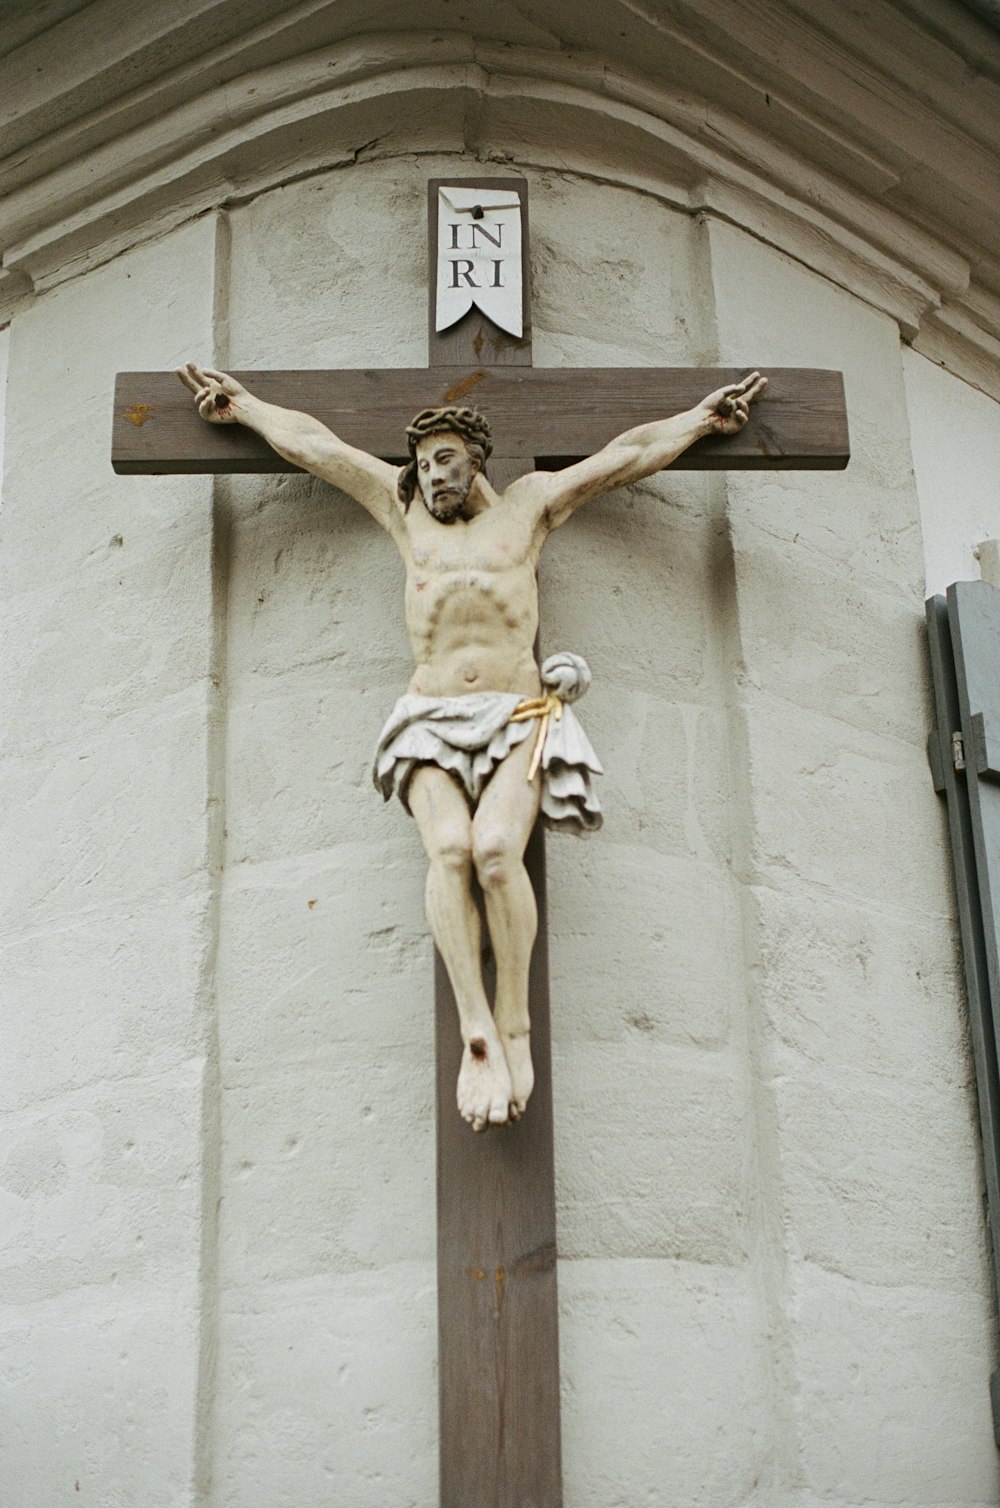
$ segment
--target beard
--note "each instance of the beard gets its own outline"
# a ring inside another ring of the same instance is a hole
[[[468,497],[470,488],[454,489],[443,490],[435,497],[424,496],[424,504],[431,516],[441,523],[448,524],[454,523],[461,515]]]

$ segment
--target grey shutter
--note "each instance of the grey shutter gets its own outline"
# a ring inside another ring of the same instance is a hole
[[[994,1281],[1000,1276],[1000,1073],[997,1050],[1000,1033],[1000,591],[983,581],[953,583],[945,597],[937,596],[926,602],[936,721],[928,746],[935,787],[946,801],[963,951],[978,1094]],[[1000,1447],[1000,1372],[994,1372],[990,1382],[995,1436]]]

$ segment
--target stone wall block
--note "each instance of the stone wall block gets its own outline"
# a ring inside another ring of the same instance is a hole
[[[655,198],[607,183],[588,187],[588,213],[579,213],[579,184],[570,177],[529,171],[532,222],[533,346],[536,366],[654,366],[687,365],[698,362],[697,348],[704,338],[704,308],[698,284],[698,231],[690,217]],[[587,308],[601,310],[600,320],[580,319],[583,289]]]
[[[374,1063],[383,1049],[407,1046],[414,1055],[414,1069],[429,1081],[431,1073],[433,1002],[432,953],[422,909],[423,862],[391,836],[381,841],[360,839],[275,864],[238,866],[227,875],[218,980],[220,989],[240,1005],[227,1019],[221,1047],[228,1083],[250,1084],[256,1072],[281,1064],[330,1062],[334,1067],[342,1044],[364,1047]],[[377,890],[365,884],[373,871],[380,877]]]
[[[117,550],[116,535],[128,540],[129,550],[146,549],[157,534],[182,522],[200,523],[206,534],[210,526],[211,481],[204,477],[160,478],[117,477],[110,468],[113,374],[95,395],[84,399],[58,434],[10,425],[6,443],[3,526],[0,530],[0,567],[14,592],[44,590],[63,580],[70,589],[97,575],[109,551]],[[140,369],[162,367],[153,355]],[[118,559],[112,555],[110,577]],[[34,341],[24,359],[29,360]]]
[[[901,1284],[882,1287],[867,1285],[809,1266],[797,1273],[795,1343],[801,1380],[799,1403],[803,1471],[807,1487],[846,1503],[891,1502],[930,1508],[958,1508],[995,1502],[1000,1486],[1000,1474],[990,1418],[989,1365],[983,1342],[993,1324],[980,1296]]]
[[[194,1433],[192,1376],[197,1363],[192,1293],[175,1293],[147,1282],[139,1292],[79,1290],[24,1307],[0,1320],[0,1369],[9,1386],[4,1389],[5,1422],[0,1460],[5,1499],[15,1508],[45,1504],[94,1502],[106,1508],[185,1508],[192,1503],[191,1468]]]
[[[437,1393],[434,1365],[436,1326],[436,1283],[433,1263],[405,1261],[379,1271],[326,1276],[262,1291],[258,1285],[230,1292],[222,1332],[218,1421],[222,1446],[216,1462],[215,1502],[222,1508],[244,1508],[253,1501],[288,1508],[326,1508],[342,1503],[358,1508],[432,1508],[437,1501]]]
[[[744,1091],[730,1056],[678,1050],[640,1037],[619,1048],[610,1073],[607,1047],[597,1043],[561,1045],[557,1037],[554,1059],[559,1247],[563,1257],[668,1258],[738,1266],[745,1260],[748,1240],[747,1129]],[[601,1115],[594,1117],[595,1096],[600,1101]]]
[[[792,539],[775,539],[763,522],[741,509],[733,519],[733,542],[739,561],[740,627],[747,655],[746,688],[748,697],[756,689],[864,730],[921,745],[926,738],[928,711],[925,628],[921,603],[847,579],[843,570]]]
[[[592,503],[549,540],[540,569],[541,637],[543,654],[566,648],[587,658],[595,677],[594,688],[579,710],[585,714],[602,687],[615,697],[623,690],[673,700],[711,700],[714,676],[712,655],[714,607],[710,587],[709,532],[701,520],[680,519],[668,500],[689,490],[704,503],[703,481],[670,479],[669,483],[614,493]]]
[[[5,1057],[18,1069],[6,1076],[2,1100],[10,1110],[23,1110],[88,1084],[121,1082],[137,1071],[153,1075],[176,1069],[201,1051],[203,1030],[200,997],[211,946],[209,879],[203,872],[106,910],[76,910],[11,939],[6,950],[3,975]]]
[[[912,484],[909,478],[890,487],[869,484],[855,469],[856,457],[846,472],[814,473],[804,483],[800,472],[776,472],[759,475],[733,474],[726,480],[731,518],[745,517],[762,528],[768,537],[784,548],[795,547],[796,556],[812,557],[851,584],[851,599],[859,592],[891,593],[916,610],[922,599],[923,574],[919,531],[915,518],[904,505],[912,499]],[[902,512],[906,518],[897,524],[892,522],[892,515]]]
[[[575,1508],[632,1508],[639,1503],[676,1503],[698,1508],[750,1501],[769,1449],[765,1382],[756,1342],[760,1318],[746,1274],[708,1265],[612,1260],[562,1262],[560,1275],[565,1500]]]
[[[253,682],[314,666],[325,675],[328,686],[345,683],[355,686],[404,683],[409,674],[409,657],[403,624],[401,563],[392,542],[354,501],[322,481],[285,475],[231,481],[235,520],[230,542],[228,637],[228,671],[236,689],[246,674]]]
[[[980,563],[974,551],[979,544],[1000,534],[996,480],[1000,467],[1000,404],[912,349],[903,348],[902,367],[910,421],[911,445],[927,571],[926,594],[942,593],[953,580],[980,579]]]
[[[0,753],[39,751],[98,732],[111,720],[172,696],[209,674],[211,620],[207,614],[191,617],[190,603],[205,600],[209,589],[206,511],[200,506],[173,527],[136,536],[105,532],[78,573],[56,574],[54,583],[13,597],[8,604],[3,664],[0,668],[0,702],[8,711],[0,732]]]
[[[733,512],[748,512],[768,533],[849,569],[854,590],[867,576],[919,603],[923,577],[919,516],[915,504],[898,326],[863,302],[729,225],[708,221],[713,277],[717,293],[720,354],[725,361],[752,361],[766,374],[767,365],[834,367],[844,374],[853,455],[846,473],[804,475],[800,473],[734,474],[726,484]]]
[[[811,888],[789,889],[758,886],[752,898],[759,917],[757,966],[768,1030],[781,1053],[795,1060],[794,1075],[825,1071],[846,1079],[859,1068],[883,1080],[886,1086],[918,1095],[934,1087],[965,1099],[970,1126],[975,1118],[973,1071],[956,930],[951,917],[924,915],[918,918],[863,897],[829,894],[822,898],[823,925],[817,923],[817,897]]]
[[[728,730],[725,713],[707,703],[666,701],[639,688],[615,690],[606,684],[594,687],[585,702],[577,708],[606,773],[595,783],[605,817],[599,848],[609,842],[652,849],[661,854],[723,864],[729,860],[732,843],[729,806]]]
[[[550,968],[553,1015],[557,1040],[669,1043],[715,1048],[726,1040],[739,981],[737,917],[728,874],[714,865],[611,842],[602,835],[577,858],[568,839],[554,838],[549,845],[551,939]],[[606,923],[609,894],[621,905],[620,921],[610,933]],[[713,939],[706,956],[705,937]]]
[[[961,1099],[949,1088],[895,1086],[856,1067],[853,1072],[809,1071],[789,1055],[780,1053],[776,1095],[783,1146],[783,1170],[792,1243],[803,1260],[861,1282],[891,1286],[910,1284],[946,1291],[973,1290],[988,1304],[989,1287],[978,1242],[981,1198],[977,1140]]]
[[[907,906],[940,918],[948,903],[943,870],[927,866],[926,854],[940,850],[940,818],[928,777],[925,750],[919,746],[865,732],[823,714],[798,708],[789,702],[760,695],[747,710],[752,788],[756,821],[754,864],[759,880],[787,889],[805,883],[846,898],[885,897],[904,894]]]
[[[112,538],[120,533],[134,551],[145,538],[145,529],[127,512],[125,499],[168,497],[204,504],[211,486],[204,478],[116,479],[110,467],[111,415],[115,373],[120,370],[170,368],[194,354],[211,339],[215,224],[211,216],[171,235],[140,248],[42,297],[14,320],[11,329],[3,524],[0,536],[0,569],[17,590],[51,586],[54,578],[93,571]]]
[[[89,1500],[117,1508],[186,1508],[192,1501],[199,1371],[207,980],[213,943],[211,745],[218,708],[213,676],[212,482],[203,477],[117,478],[109,465],[114,376],[119,369],[167,369],[189,356],[211,357],[216,224],[208,217],[36,298],[11,324],[0,563],[7,633],[0,677],[2,875],[7,1112],[3,1119],[3,1342],[11,1386],[1,1479],[12,1506]]]
[[[191,1281],[190,1248],[200,1221],[198,1122],[189,1113],[190,1096],[201,1088],[202,1065],[196,1060],[158,1078],[123,1080],[78,1091],[32,1110],[5,1117],[0,1126],[0,1176],[4,1203],[3,1294],[8,1305],[28,1304],[80,1288],[111,1287],[134,1293],[144,1284],[184,1287]]]
[[[419,171],[400,171],[398,162],[369,162],[362,174],[330,173],[272,190],[231,212],[232,251],[228,284],[233,366],[355,367],[420,366],[426,364],[426,180],[436,172],[434,159],[422,159]]]
[[[257,688],[252,700],[239,695],[230,704],[228,754],[228,859],[231,864],[260,863],[359,841],[368,833],[377,841],[399,837],[401,846],[409,846],[406,814],[397,802],[387,806],[373,784],[370,767],[377,739],[390,705],[378,692],[337,683],[319,666],[272,680]]]
[[[342,1043],[312,1065],[300,1063],[258,1069],[251,1083],[226,1089],[223,1101],[225,1202],[223,1224],[225,1282],[245,1288],[366,1269],[382,1269],[413,1258],[431,1260],[435,1252],[433,1075],[410,1048],[392,1045]]]
[[[176,884],[208,863],[206,817],[208,799],[205,740],[210,700],[203,685],[161,703],[154,713],[131,713],[103,732],[54,752],[6,758],[0,765],[11,802],[0,821],[0,844],[9,852],[37,856],[31,866],[10,871],[0,883],[0,905],[10,924],[34,928],[86,908],[106,908],[116,902],[133,902],[163,886]]]
[[[362,174],[332,174],[286,185],[231,213],[233,246],[230,305],[237,365],[263,365],[265,352],[305,366],[422,365],[426,362],[426,273],[425,269],[426,179],[435,176],[475,176],[482,166],[453,157],[424,156],[417,162],[370,161]],[[587,186],[594,210],[580,223],[577,186],[558,174],[517,167],[506,170],[528,177],[531,196],[534,354],[537,365],[668,365],[689,360],[690,346],[703,340],[700,295],[692,256],[696,232],[689,216],[649,197],[605,183]],[[607,313],[581,330],[580,286],[588,288],[588,301]],[[630,230],[626,241],[613,229],[625,219]],[[288,275],[292,249],[297,275]],[[674,290],[676,298],[663,298],[663,287]],[[358,351],[378,354],[362,362]]]

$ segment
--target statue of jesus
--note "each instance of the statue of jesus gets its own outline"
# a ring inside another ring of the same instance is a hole
[[[498,494],[485,475],[492,437],[485,416],[465,407],[425,409],[406,430],[411,461],[402,470],[347,444],[315,418],[261,401],[229,375],[190,363],[177,374],[193,394],[201,418],[216,424],[243,424],[261,435],[280,456],[354,497],[392,537],[406,565],[405,620],[416,668],[380,737],[373,775],[386,800],[395,792],[416,821],[428,858],[426,907],[429,925],[453,985],[464,1049],[457,1087],[458,1110],[476,1131],[519,1118],[533,1088],[528,1005],[528,969],[537,926],[536,899],[522,858],[539,810],[549,826],[580,833],[601,825],[591,781],[601,766],[569,705],[586,689],[590,678],[585,662],[573,654],[552,655],[539,670],[534,653],[538,617],[537,566],[544,540],[586,501],[664,469],[701,436],[738,433],[767,381],[755,372],[710,394],[689,411],[631,429],[590,457],[557,472],[530,472]],[[472,887],[473,874],[481,886],[496,967],[495,1009],[490,1010],[482,979],[480,923]]]

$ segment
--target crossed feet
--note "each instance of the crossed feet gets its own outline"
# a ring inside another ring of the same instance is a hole
[[[475,1131],[517,1120],[523,1113],[535,1081],[530,1052],[530,1032],[528,1027],[514,1029],[488,1015],[487,1020],[477,1022],[466,1039],[457,1086],[457,1102],[460,1113]]]

